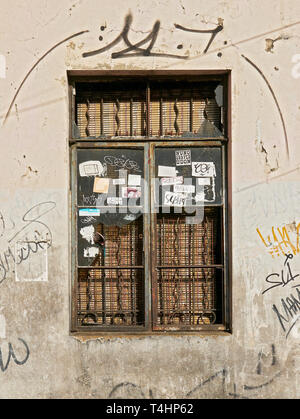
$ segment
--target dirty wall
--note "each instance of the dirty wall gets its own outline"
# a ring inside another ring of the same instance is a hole
[[[299,398],[300,358],[299,344],[300,334],[300,276],[299,210],[300,194],[299,172],[300,148],[298,138],[300,127],[300,45],[299,41],[300,5],[298,0],[165,1],[154,0],[136,1],[56,0],[0,1],[0,128],[1,150],[0,181],[0,398],[94,398],[125,397],[148,398]],[[122,337],[81,339],[70,335],[70,288],[69,119],[67,70],[193,70],[230,69],[232,73],[232,290],[232,333],[223,335]],[[146,48],[147,37],[154,42],[148,55],[126,53],[125,33],[133,44]],[[214,29],[220,22],[224,28],[214,37],[200,31]],[[99,49],[99,54],[86,54]],[[129,16],[130,26],[124,23]]]

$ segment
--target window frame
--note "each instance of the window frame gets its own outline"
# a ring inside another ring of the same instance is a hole
[[[231,275],[232,256],[231,245],[231,145],[231,70],[201,71],[120,71],[90,71],[72,70],[67,72],[69,83],[69,115],[70,177],[71,232],[70,237],[71,242],[70,263],[71,280],[70,295],[70,334],[84,335],[88,334],[102,336],[130,335],[137,336],[145,335],[176,334],[184,335],[186,334],[197,335],[205,333],[232,333],[231,311],[232,307],[231,300],[232,296]],[[154,156],[156,147],[179,146],[180,143],[183,147],[196,146],[218,146],[222,147],[223,183],[223,191],[224,195],[223,208],[224,248],[224,276],[222,306],[223,312],[223,324],[202,325],[196,329],[161,329],[154,328],[152,323],[154,312],[152,280],[155,276],[154,265],[151,261],[151,248],[150,244],[151,238],[156,237],[154,230],[156,226],[155,221],[156,214],[153,207],[154,203],[153,197],[154,191],[151,181],[155,168],[155,161]],[[145,206],[152,210],[143,214],[145,257],[144,269],[145,287],[145,299],[144,303],[145,315],[145,321],[144,326],[124,326],[111,328],[100,326],[83,326],[79,327],[76,323],[77,298],[77,211],[73,211],[77,204],[77,174],[76,153],[79,148],[97,148],[106,148],[117,147],[127,148],[144,148],[144,170],[145,178],[149,185],[149,196],[145,193]],[[112,140],[75,138],[73,134],[73,121],[75,121],[75,90],[77,82],[95,82],[109,79],[133,77],[158,77],[156,76],[172,79],[178,77],[190,77],[203,80],[216,76],[218,78],[222,76],[224,87],[224,103],[226,111],[224,120],[225,128],[225,137],[218,138],[182,137],[184,136],[169,138],[144,136],[143,138],[127,137],[120,138],[116,137]],[[150,157],[150,164],[148,165],[146,156]]]

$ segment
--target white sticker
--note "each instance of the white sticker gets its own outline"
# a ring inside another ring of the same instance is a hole
[[[136,217],[134,216],[136,215],[131,214],[127,214],[124,218],[124,220],[130,221],[134,221]]]
[[[103,165],[102,165],[100,161],[87,161],[80,164],[79,165],[79,170],[80,176],[84,177],[89,176],[101,176],[104,171]]]
[[[174,192],[185,193],[194,193],[195,191],[195,186],[193,185],[174,185]]]
[[[166,192],[164,198],[164,205],[167,206],[185,206],[186,204],[187,197],[185,194],[169,192]]]
[[[192,162],[192,176],[203,177],[215,177],[216,175],[215,164],[212,162]]]
[[[177,177],[171,177],[161,178],[161,185],[178,185],[183,183],[183,176],[179,176]]]
[[[125,185],[126,181],[125,182],[125,178],[119,178],[117,179],[113,179],[112,182],[113,180],[113,185]]]
[[[123,198],[115,197],[108,197],[107,200],[107,204],[110,205],[122,205],[123,200],[121,199]]]
[[[86,226],[80,229],[80,233],[83,238],[83,239],[87,240],[90,244],[94,244],[94,237],[95,229],[93,225],[88,225],[90,226]]]
[[[83,209],[79,209],[79,216],[100,216],[100,209],[96,208],[81,208]]]
[[[176,177],[177,172],[175,167],[165,166],[158,166],[158,176],[161,177]]]
[[[133,187],[122,187],[122,197],[125,198],[139,198],[141,195],[141,187],[135,187],[131,186]]]
[[[84,257],[89,258],[93,258],[99,254],[99,248],[97,247],[89,247],[84,249]]]
[[[175,152],[176,166],[182,166],[191,165],[191,150],[176,150]]]
[[[198,185],[210,185],[211,181],[211,178],[207,177],[199,177],[198,180]]]
[[[129,174],[128,177],[128,186],[140,186],[141,182],[141,175],[135,175]]]

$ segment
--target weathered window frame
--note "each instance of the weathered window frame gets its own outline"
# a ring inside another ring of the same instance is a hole
[[[174,334],[197,334],[205,332],[212,333],[226,333],[232,331],[231,324],[231,72],[227,70],[205,71],[133,71],[129,72],[117,71],[89,71],[73,70],[68,72],[69,88],[69,108],[70,118],[69,133],[71,172],[70,192],[71,210],[71,264],[70,268],[71,274],[70,303],[71,307],[70,328],[71,333],[101,335],[101,336],[163,334],[167,333]],[[76,193],[71,191],[76,190],[75,183],[77,177],[76,170],[76,150],[82,147],[86,148],[105,147],[135,147],[144,148],[145,156],[145,176],[147,181],[151,181],[154,171],[154,147],[177,145],[180,141],[185,147],[194,146],[217,146],[223,149],[223,162],[224,210],[223,219],[225,235],[224,240],[224,259],[223,310],[223,324],[205,325],[194,330],[183,328],[175,330],[171,328],[153,328],[152,322],[153,292],[151,281],[155,274],[151,267],[150,254],[151,250],[150,237],[156,236],[153,230],[155,214],[153,210],[153,196],[146,198],[145,205],[151,206],[152,213],[144,214],[145,263],[144,267],[145,277],[145,323],[143,327],[128,327],[100,328],[93,326],[78,327],[76,323],[76,292],[77,282],[76,253],[75,249],[77,237],[75,232],[76,220],[76,213],[74,209],[76,205]],[[173,78],[203,80],[214,78],[221,79],[224,87],[224,101],[226,109],[225,121],[225,136],[218,138],[197,138],[183,137],[171,139],[159,138],[154,139],[149,137],[149,133],[143,138],[124,137],[106,141],[102,138],[93,140],[74,137],[75,95],[76,82],[97,82],[105,80],[118,78],[126,80],[127,77],[146,78],[164,77],[168,80]],[[146,156],[150,159],[150,165],[146,164],[148,160]]]

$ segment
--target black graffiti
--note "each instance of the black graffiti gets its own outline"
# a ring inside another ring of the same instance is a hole
[[[106,164],[110,165],[124,169],[132,170],[137,172],[141,172],[141,170],[137,162],[134,161],[124,157],[125,158],[119,158],[112,156],[106,156],[105,155],[104,160],[106,163]]]
[[[20,264],[29,258],[31,254],[35,254],[40,250],[44,250],[52,246],[52,233],[48,225],[41,221],[41,218],[56,207],[56,203],[51,201],[43,202],[36,205],[31,208],[23,215],[22,220],[23,224],[22,228],[13,233],[13,235],[7,242],[7,247],[0,255],[0,285],[7,277],[7,276],[11,269],[11,265]],[[16,243],[16,252],[13,251],[13,247]],[[22,233],[21,240],[17,240]],[[5,230],[4,228],[3,235]]]
[[[29,347],[25,341],[24,339],[18,338],[19,341],[22,342],[25,348],[26,352],[24,359],[20,360],[16,357],[15,352],[11,343],[9,341],[8,346],[8,350],[9,350],[7,359],[5,363],[3,361],[2,351],[0,347],[0,369],[4,372],[6,371],[11,361],[12,358],[16,365],[22,365],[26,363],[29,357],[30,353]]]
[[[216,386],[216,383],[219,382],[223,396],[236,399],[246,399],[251,398],[251,391],[261,390],[272,384],[281,375],[281,371],[273,371],[278,365],[276,354],[275,345],[271,344],[271,352],[265,355],[260,350],[257,356],[258,360],[258,365],[256,369],[256,375],[259,379],[259,382],[251,384],[241,384],[240,387],[242,392],[246,391],[246,394],[237,392],[237,383],[230,379],[230,375],[231,369],[227,367],[221,368],[206,378],[200,380],[200,382],[188,392],[180,395],[179,397],[183,399],[188,398],[188,399],[193,398],[198,399],[205,387],[212,383]],[[121,399],[125,398],[134,399],[159,399],[160,395],[157,395],[157,390],[149,389],[145,390],[140,386],[134,383],[125,381],[118,384],[113,387],[108,396],[108,398]],[[264,381],[260,381],[263,377],[263,368],[262,361],[263,357],[265,361],[264,365],[268,364],[267,367],[271,367],[272,372],[272,376]],[[229,389],[226,381],[232,383]]]
[[[219,377],[221,377],[222,381],[223,393],[225,393],[225,380],[228,373],[228,369],[224,368],[212,375],[205,380],[201,381],[202,382],[186,394],[186,397],[191,397],[196,391],[201,389],[204,386],[208,384],[214,380]]]
[[[154,46],[157,39],[160,28],[160,22],[158,19],[154,24],[152,30],[149,35],[142,40],[134,44],[130,43],[128,36],[129,32],[133,19],[132,15],[128,14],[125,18],[124,26],[120,34],[116,38],[116,39],[104,47],[93,51],[83,53],[82,56],[87,57],[93,56],[104,52],[108,50],[116,45],[123,40],[128,47],[118,52],[111,53],[111,58],[116,59],[116,58],[133,57],[162,57],[182,59],[187,59],[188,56],[151,52]],[[145,49],[140,47],[148,43],[149,42],[148,46]]]
[[[277,273],[273,273],[268,275],[266,278],[266,282],[273,285],[266,289],[261,293],[263,294],[272,289],[276,287],[281,286],[283,287],[290,283],[290,282],[295,280],[296,278],[300,276],[299,274],[293,275],[289,261],[289,259],[293,259],[293,255],[289,253],[286,257],[284,264],[284,269],[281,270],[281,274]],[[273,276],[274,277],[279,280],[275,281],[270,279],[271,277],[273,280]],[[299,285],[296,285],[292,288],[300,286],[300,283]]]
[[[181,59],[187,59],[190,57],[186,55],[182,55],[163,53],[159,53],[151,52],[156,42],[160,29],[160,21],[156,20],[150,33],[150,34],[140,41],[134,44],[130,42],[128,35],[133,19],[132,15],[129,13],[125,18],[125,22],[121,33],[110,43],[106,46],[93,51],[86,52],[81,55],[84,57],[90,57],[105,52],[122,41],[126,44],[127,48],[111,54],[111,58],[116,59],[116,58],[133,57],[161,57]],[[223,30],[223,23],[219,22],[215,29],[204,30],[187,28],[178,24],[174,24],[175,28],[181,30],[189,32],[205,34],[212,34],[204,50],[204,55],[208,50],[218,33]],[[142,48],[140,47],[148,43],[147,47]],[[102,41],[103,37],[101,35],[98,40]]]
[[[207,53],[208,50],[213,41],[218,33],[223,30],[223,24],[219,23],[216,28],[208,30],[203,30],[186,28],[178,24],[173,25],[178,29],[189,32],[206,34],[209,33],[211,33],[212,34],[203,52],[204,54]]]
[[[290,296],[281,299],[281,313],[277,306],[273,303],[272,309],[276,315],[279,322],[284,332],[286,332],[286,338],[288,337],[291,331],[296,324],[300,318],[300,290],[296,287],[297,296],[291,293]]]

